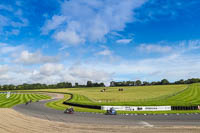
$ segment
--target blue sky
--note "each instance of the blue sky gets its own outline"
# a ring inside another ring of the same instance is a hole
[[[125,0],[121,1],[111,0],[24,0],[0,0],[0,84],[43,83],[55,83],[64,81],[84,83],[88,80],[96,82],[104,82],[107,84],[113,80],[117,81],[130,80],[157,81],[166,78],[172,81],[196,77],[200,77],[200,24],[200,0]]]

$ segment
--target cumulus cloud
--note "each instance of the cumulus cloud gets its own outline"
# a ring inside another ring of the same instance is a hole
[[[84,63],[83,65],[79,64],[79,65],[75,63],[69,67],[64,67],[64,65],[62,64],[49,63],[42,65],[39,69],[35,69],[29,76],[29,79],[31,79],[31,82],[49,83],[49,84],[66,81],[74,83],[77,82],[84,84],[89,80],[93,81],[94,82],[104,82],[108,83],[112,80],[113,74],[105,71],[101,69],[97,70],[97,69],[90,68],[86,66],[85,65]]]
[[[150,56],[143,59],[138,60],[133,58],[127,59],[120,58],[119,60],[113,62],[103,61],[95,57],[104,57],[107,59],[112,56],[112,52],[104,52],[109,49],[105,46],[101,46],[102,51],[98,51],[100,55],[106,55],[104,56],[95,56],[78,64],[70,64],[74,62],[56,62],[57,58],[50,56],[45,56],[40,52],[30,52],[26,50],[22,50],[16,57],[18,62],[10,67],[7,65],[0,65],[0,83],[2,84],[9,83],[7,84],[13,83],[18,84],[26,82],[27,83],[48,83],[48,84],[66,81],[72,82],[73,83],[78,82],[83,84],[90,80],[94,82],[104,82],[108,84],[111,80],[127,80],[144,79],[149,81],[154,80],[160,80],[165,77],[171,81],[180,79],[184,78],[185,79],[195,77],[200,77],[200,71],[199,73],[200,63],[200,54],[196,52],[193,54],[187,51],[195,50],[199,50],[199,40],[191,40],[189,41],[181,41],[173,43],[165,43],[165,45],[161,45],[161,43],[158,43],[160,47],[163,46],[170,46],[173,51],[167,54],[163,54],[162,56],[152,57]],[[8,47],[8,44],[0,43],[0,46],[4,47]],[[9,51],[16,51],[14,50],[6,50],[8,54],[13,53]],[[40,64],[34,66],[28,67],[26,66],[33,64]],[[15,65],[19,65],[21,67],[16,67]],[[152,44],[144,44],[147,45],[154,45]],[[164,53],[166,52],[164,49]],[[176,52],[179,50],[180,52]]]
[[[78,82],[83,84],[90,80],[94,82],[104,82],[108,84],[110,81],[118,79],[125,80],[144,79],[149,81],[154,80],[159,80],[163,78],[167,78],[171,81],[180,79],[184,78],[185,79],[195,77],[200,77],[199,67],[200,68],[200,54],[193,55],[177,54],[170,54],[172,55],[155,58],[148,58],[140,60],[119,60],[118,62],[112,63],[95,61],[79,64],[66,65],[58,63],[47,63],[38,67],[28,68],[29,70],[23,65],[21,68],[12,66],[10,69],[7,65],[0,66],[0,83],[15,83],[17,84],[26,82],[27,83],[48,83],[48,84],[66,81],[72,82],[73,83]],[[13,77],[19,77],[16,79]],[[5,82],[5,78],[8,79]]]
[[[48,64],[44,64],[44,65],[40,67],[40,72],[41,74],[46,76],[55,75],[63,72],[61,71],[64,71],[64,66],[61,64],[56,64],[46,63]]]
[[[94,62],[90,64],[88,64],[88,67],[93,68],[94,64],[96,69],[100,69],[104,68],[103,70],[107,72],[114,73],[113,77],[115,80],[120,78],[122,80],[130,80],[139,79],[143,80],[144,79],[149,81],[156,80],[160,80],[164,78],[166,78],[170,80],[171,81],[177,80],[183,78],[185,79],[195,77],[200,77],[199,66],[200,68],[200,55],[186,55],[182,53],[183,54],[171,54],[167,56],[160,57],[154,58],[149,57],[149,58],[138,60],[130,60],[132,59],[126,60],[124,59],[114,63],[103,62],[105,63]]]
[[[67,42],[65,44],[77,45],[78,44],[83,43],[86,41],[84,39],[80,37],[77,33],[72,30],[71,31],[69,30],[65,31],[58,32],[57,34],[55,34],[54,38],[62,42]]]
[[[113,73],[110,73],[105,71],[101,69],[102,70],[98,70],[94,69],[81,66],[73,66],[69,68],[70,75],[76,79],[80,82],[84,83],[83,82],[87,83],[85,82],[89,80],[96,82],[108,82],[112,80]]]
[[[16,52],[17,53],[25,48],[24,47],[23,45],[14,46],[4,43],[0,43],[0,55],[5,54],[11,54]]]
[[[59,56],[47,56],[41,55],[43,54],[39,51],[35,52],[32,53],[26,50],[24,50],[24,52],[23,50],[19,56],[17,56],[17,60],[16,58],[15,62],[24,64],[28,65],[37,64],[52,63],[57,62],[61,59],[60,58]]]
[[[122,31],[125,27],[127,23],[134,21],[134,10],[142,5],[147,0],[125,0],[121,1],[111,0],[95,0],[91,1],[85,0],[72,0],[68,1],[64,1],[61,5],[61,10],[59,15],[54,15],[51,19],[46,21],[45,25],[42,28],[42,33],[46,34],[53,30],[55,31],[54,36],[56,40],[61,42],[66,45],[77,45],[86,41],[96,42],[104,40],[106,35],[112,32],[118,31]]]
[[[116,41],[116,43],[123,44],[127,44],[131,42],[133,40],[131,39],[120,39]]]

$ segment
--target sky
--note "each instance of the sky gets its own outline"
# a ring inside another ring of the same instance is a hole
[[[68,82],[84,84],[89,80],[96,82],[103,82],[108,85],[110,81],[126,81],[130,80],[155,81],[159,81],[165,78],[172,82],[179,79],[200,78],[200,0],[47,0],[0,0],[0,84],[41,83],[52,84],[65,81]]]

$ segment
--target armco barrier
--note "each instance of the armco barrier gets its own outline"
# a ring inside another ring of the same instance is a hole
[[[101,106],[101,109],[104,110],[108,110],[112,108],[116,109],[114,110],[129,111],[169,111],[171,110],[171,106]]]

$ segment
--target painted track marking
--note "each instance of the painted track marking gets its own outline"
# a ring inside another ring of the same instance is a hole
[[[155,126],[145,121],[141,121],[140,124],[146,127],[153,127]]]

